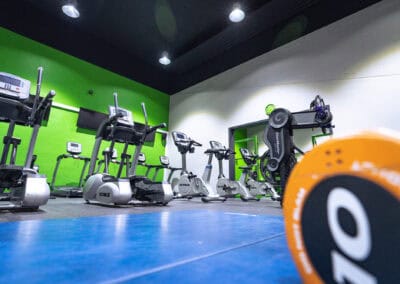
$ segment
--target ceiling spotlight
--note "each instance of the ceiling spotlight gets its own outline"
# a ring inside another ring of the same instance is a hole
[[[233,9],[229,15],[229,19],[233,22],[238,23],[236,22],[240,22],[245,18],[245,14],[244,11],[237,7]]]
[[[63,5],[62,7],[62,11],[68,16],[72,18],[78,18],[80,15],[79,11],[75,8],[75,6],[68,4],[70,5]]]
[[[159,63],[163,65],[168,65],[172,62],[171,61],[168,57],[169,56],[165,55],[159,59]]]

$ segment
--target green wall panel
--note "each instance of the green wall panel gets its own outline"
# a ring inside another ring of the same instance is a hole
[[[49,90],[54,89],[57,94],[53,101],[75,107],[81,107],[106,113],[108,112],[108,106],[113,104],[112,92],[118,92],[120,106],[132,110],[135,121],[144,122],[140,104],[145,101],[150,124],[154,125],[164,122],[168,123],[169,107],[169,96],[159,91],[54,49],[39,43],[0,27],[0,71],[11,73],[30,80],[31,84],[31,93],[35,93],[37,67],[43,66],[44,70],[42,89],[42,96],[46,95]],[[37,163],[40,167],[40,172],[46,174],[50,180],[57,156],[65,152],[66,142],[71,141],[81,142],[83,149],[83,155],[89,156],[94,142],[94,132],[77,130],[76,123],[78,117],[77,113],[53,107],[47,126],[41,127],[35,152],[38,156]],[[57,184],[66,184],[79,178],[79,170],[82,164],[77,161],[64,161],[60,169],[60,174],[57,178]],[[143,148],[149,163],[158,163],[158,156],[164,154],[165,146],[161,140],[161,135],[157,134],[155,144]],[[17,163],[21,164],[25,157],[30,135],[31,129],[24,127],[17,127],[15,136],[22,138],[22,144],[18,151]],[[0,122],[0,136],[5,135],[7,124]],[[94,90],[93,96],[88,94],[88,90]],[[130,147],[130,153],[133,154],[134,147]],[[119,153],[122,151],[122,147],[118,147]],[[139,170],[140,174],[144,170]]]

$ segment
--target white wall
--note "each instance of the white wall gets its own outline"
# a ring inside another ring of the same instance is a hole
[[[169,129],[182,131],[204,144],[203,148],[188,156],[188,166],[191,171],[201,174],[206,162],[206,157],[203,153],[210,139],[218,140],[228,145],[228,127],[265,119],[264,108],[269,102],[293,111],[306,109],[313,98],[319,93],[331,107],[334,117],[335,137],[351,134],[363,129],[372,129],[383,127],[400,130],[399,112],[400,108],[400,0],[385,0],[379,3],[301,38],[178,93],[171,97],[170,108]],[[180,157],[170,136],[167,147],[167,153],[170,157],[172,165],[180,165]],[[224,163],[224,173],[228,172],[228,163]],[[216,166],[212,178],[216,179]]]

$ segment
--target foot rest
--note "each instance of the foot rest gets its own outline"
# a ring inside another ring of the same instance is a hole
[[[236,189],[236,187],[232,186],[233,187],[227,186],[225,186],[224,185],[223,190],[227,190],[232,191]]]
[[[197,176],[197,175],[191,173],[190,172],[188,176],[190,180],[191,179],[198,177]]]
[[[148,180],[148,178],[144,176],[130,176],[129,178],[131,182],[138,182]]]

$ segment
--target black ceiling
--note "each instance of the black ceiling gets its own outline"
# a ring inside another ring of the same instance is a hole
[[[61,5],[71,1],[63,0],[0,0],[0,25],[4,27],[75,56],[167,93],[172,94],[286,43],[351,14],[379,1],[379,0],[188,0],[74,0],[82,16],[77,19],[68,18],[61,12]],[[246,14],[245,21],[238,23],[229,22],[228,15],[234,4],[240,4]],[[158,60],[163,51],[167,51],[173,62],[167,66],[159,65]]]

